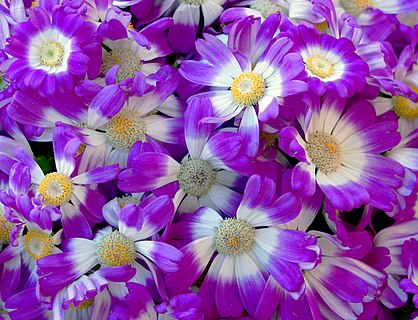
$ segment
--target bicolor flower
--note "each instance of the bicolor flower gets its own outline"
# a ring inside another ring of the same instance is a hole
[[[309,28],[303,25],[301,25],[296,28],[289,30],[292,34],[291,39],[294,43],[293,49],[301,54],[308,77],[309,90],[319,95],[323,95],[327,91],[344,98],[351,97],[354,93],[362,91],[366,84],[366,78],[369,74],[369,66],[355,53],[356,49],[353,43],[348,38],[342,38],[338,39],[326,34],[319,34],[315,28]]]
[[[167,195],[156,198],[151,196],[140,205],[128,204],[120,212],[119,217],[113,216],[108,222],[118,221],[114,230],[111,225],[97,231],[93,240],[81,238],[72,238],[65,241],[63,253],[50,256],[38,261],[38,268],[39,281],[42,294],[46,296],[52,296],[61,289],[94,269],[96,265],[100,265],[101,270],[106,273],[108,277],[114,281],[126,281],[133,277],[132,281],[141,283],[146,281],[148,272],[138,261],[144,262],[153,273],[157,286],[161,286],[158,274],[161,270],[168,273],[176,271],[178,262],[182,257],[181,251],[163,242],[148,239],[154,236],[172,220],[174,213],[174,205]],[[116,280],[120,277],[125,277],[128,273],[132,275],[125,280]],[[125,271],[119,275],[118,271]],[[109,268],[107,267],[121,267],[119,268]]]
[[[207,319],[217,319],[225,317],[239,317],[245,310],[251,316],[257,319],[270,319],[267,315],[271,308],[270,304],[274,304],[274,299],[270,300],[271,285],[267,282],[270,275],[283,288],[288,291],[296,298],[300,296],[305,287],[301,269],[312,269],[317,263],[320,250],[316,243],[316,238],[304,232],[279,228],[274,225],[289,222],[297,216],[301,208],[298,197],[291,193],[286,193],[277,198],[275,194],[276,188],[272,180],[259,178],[261,176],[252,176],[247,183],[242,201],[234,217],[223,219],[215,210],[205,207],[201,208],[192,215],[182,216],[182,220],[172,226],[171,231],[173,240],[182,240],[186,242],[181,250],[184,256],[178,271],[167,278],[167,284],[173,293],[181,292],[193,284],[201,276],[214,254],[214,258],[199,290],[199,294],[203,301],[202,308]]]
[[[340,99],[334,96],[326,95],[322,102],[319,97],[312,97],[308,99],[309,110],[302,111],[298,117],[304,132],[303,139],[294,127],[288,127],[283,129],[280,134],[280,148],[285,152],[301,161],[294,169],[292,175],[292,184],[293,188],[309,196],[313,194],[317,183],[334,206],[339,211],[349,211],[364,204],[370,204],[376,207],[390,212],[397,203],[397,195],[396,191],[404,185],[405,170],[401,164],[379,154],[396,146],[400,140],[396,122],[390,121],[377,122],[376,115],[370,103],[361,100],[348,107],[344,99]]]
[[[307,89],[306,83],[300,80],[304,69],[300,55],[290,52],[293,42],[285,37],[280,38],[275,40],[253,68],[251,62],[246,56],[240,55],[238,60],[229,48],[214,36],[206,34],[204,40],[196,40],[196,48],[199,53],[206,61],[186,61],[181,64],[180,73],[189,81],[211,87],[212,91],[195,95],[207,97],[211,100],[214,111],[214,122],[224,122],[236,116],[244,111],[239,130],[244,139],[248,155],[255,156],[258,150],[259,140],[259,124],[258,120],[265,121],[276,118],[279,110],[278,99],[302,92]],[[256,111],[258,107],[258,116]]]
[[[386,14],[396,14],[416,10],[418,9],[418,5],[415,1],[401,0],[338,0],[333,0],[336,8],[341,12],[346,12],[356,17],[361,18],[361,14],[367,9],[371,8],[380,10]]]
[[[179,163],[167,154],[152,152],[145,152],[133,157],[130,167],[119,175],[119,188],[126,192],[143,192],[164,186],[173,182],[178,182],[177,191],[175,198],[176,205],[180,205],[179,211],[190,213],[205,205],[230,215],[234,213],[241,198],[240,190],[242,181],[242,177],[229,167],[238,159],[241,160],[242,166],[250,166],[240,154],[242,139],[236,132],[224,132],[212,133],[216,126],[210,123],[200,123],[201,119],[211,115],[211,108],[209,99],[194,99],[189,105],[185,115],[185,138],[189,153]]]
[[[16,148],[14,155],[16,159],[26,165],[30,168],[31,182],[36,190],[36,194],[45,206],[51,206],[58,207],[62,214],[61,222],[66,236],[78,236],[92,238],[92,232],[89,221],[95,223],[103,221],[102,210],[103,205],[107,202],[104,196],[91,188],[92,185],[109,181],[115,178],[119,171],[118,165],[96,168],[73,177],[72,175],[76,167],[75,155],[79,149],[80,145],[80,141],[76,138],[70,140],[64,137],[64,128],[56,128],[53,139],[55,162],[57,171],[49,173],[45,175],[42,170],[32,157],[22,148]]]
[[[100,48],[95,35],[95,25],[85,22],[83,18],[76,14],[67,14],[63,7],[54,10],[51,17],[45,9],[37,7],[29,11],[29,20],[15,26],[15,34],[8,39],[8,44],[5,49],[12,57],[7,65],[7,73],[11,80],[16,82],[22,89],[36,88],[42,96],[51,96],[57,92],[62,93],[70,90],[87,75],[91,77],[97,76],[99,69],[98,59],[100,55]]]

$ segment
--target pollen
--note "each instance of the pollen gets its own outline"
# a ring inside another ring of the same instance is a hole
[[[274,147],[278,145],[278,138],[277,134],[273,133],[269,133],[262,131],[260,131],[260,141],[265,140],[266,140],[266,147]]]
[[[263,78],[259,75],[255,73],[251,72],[247,72],[241,74],[235,78],[232,84],[231,89],[232,96],[235,101],[238,105],[245,106],[251,106],[257,104],[259,100],[263,97],[265,90],[265,82]]]
[[[136,205],[138,205],[140,201],[139,197],[134,197],[131,195],[124,195],[124,196],[117,198],[117,202],[120,208],[121,209],[122,209],[127,205],[132,203]]]
[[[418,118],[418,103],[415,103],[407,98],[405,97],[397,96],[392,98],[393,100],[393,109],[394,111],[399,117],[404,118],[409,120],[413,120]],[[418,88],[414,86],[410,86],[413,91],[418,92]]]
[[[46,256],[51,255],[54,251],[54,244],[52,236],[46,233],[41,230],[29,230],[25,237],[24,247],[29,256],[35,261]]]
[[[41,181],[38,188],[38,192],[43,196],[43,205],[58,206],[69,201],[73,193],[74,186],[70,178],[57,172],[53,172],[46,175]]]
[[[71,304],[71,306],[72,308],[80,310],[88,308],[94,303],[94,298],[92,299],[90,299],[82,301],[78,306],[76,306],[73,304]]]
[[[101,238],[97,246],[97,251],[99,263],[103,266],[107,267],[116,266],[121,266],[126,265],[132,263],[135,259],[137,255],[133,241],[123,235],[118,231],[114,231],[106,235]]]
[[[311,162],[321,171],[325,173],[329,173],[334,172],[337,168],[341,166],[342,160],[342,151],[341,144],[333,136],[328,133],[324,132],[318,132],[311,136],[310,136],[307,143],[306,152],[309,157]]]
[[[64,55],[64,48],[61,44],[56,41],[52,40],[48,40],[50,41],[45,41],[42,45],[39,50],[40,63],[43,65],[51,67],[56,67],[61,66],[63,61]]]
[[[257,1],[253,1],[250,7],[252,9],[259,11],[262,17],[266,18],[270,15],[277,12],[283,13],[287,13],[285,9],[273,0],[255,0]]]
[[[250,224],[245,221],[237,219],[231,218],[222,221],[220,225],[217,228],[215,234],[215,246],[218,252],[222,254],[231,255],[237,255],[248,252],[252,249],[255,239],[255,230]]]
[[[8,221],[5,216],[5,212],[4,208],[0,205],[0,248],[2,244],[9,244],[10,242],[10,234],[14,226],[14,224]]]
[[[320,78],[327,78],[333,75],[335,70],[334,66],[335,65],[326,58],[319,55],[314,55],[309,57],[308,57],[305,62],[306,64],[306,68],[314,75]]]
[[[108,139],[109,143],[116,149],[125,151],[129,151],[134,143],[138,141],[146,142],[146,128],[145,124],[144,119],[135,112],[130,110],[126,110],[120,112],[115,116],[105,125],[105,129]]]
[[[319,32],[325,32],[326,28],[327,30],[328,24],[326,20],[322,21],[324,22],[314,24],[315,28],[316,27]]]
[[[196,6],[200,6],[206,1],[204,0],[179,0],[179,3],[182,4],[187,4]]]
[[[178,181],[181,189],[183,189],[188,195],[197,196],[205,196],[215,182],[216,178],[216,173],[213,169],[211,165],[208,161],[200,159],[186,159],[181,165],[180,170],[178,176]]]
[[[105,54],[102,63],[102,67],[101,69],[102,73],[107,73],[114,65],[120,65],[116,76],[116,80],[118,83],[122,81],[130,78],[134,78],[137,72],[142,70],[142,64],[139,57],[135,52],[130,49],[126,48],[117,48]]]
[[[357,17],[366,9],[370,7],[373,7],[373,4],[371,0],[340,0],[341,7],[342,6],[345,10],[345,11],[355,17]]]

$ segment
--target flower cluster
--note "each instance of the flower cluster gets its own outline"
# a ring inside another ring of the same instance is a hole
[[[418,0],[5,0],[0,6],[0,318],[16,320],[44,319],[57,320],[199,320],[234,319],[331,320],[418,319]]]

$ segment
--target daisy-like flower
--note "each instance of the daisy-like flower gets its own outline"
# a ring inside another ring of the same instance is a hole
[[[23,149],[18,147],[14,153],[17,160],[25,164],[30,168],[31,180],[37,196],[41,199],[43,205],[58,207],[62,214],[61,222],[66,236],[78,236],[92,238],[92,232],[91,227],[88,221],[96,223],[103,221],[102,210],[103,205],[107,202],[104,196],[90,187],[83,185],[92,185],[109,181],[115,178],[119,172],[118,164],[106,167],[99,167],[73,177],[72,174],[76,167],[75,154],[79,149],[81,142],[76,138],[69,140],[64,136],[65,128],[57,128],[54,133],[53,141],[55,161],[57,171],[49,173],[45,175],[42,170],[32,157]]]
[[[326,34],[319,34],[317,29],[301,25],[288,31],[292,33],[291,39],[295,43],[293,48],[302,55],[303,60],[308,77],[308,81],[309,89],[319,95],[323,95],[327,91],[333,92],[342,97],[351,97],[354,93],[362,91],[366,84],[366,77],[369,73],[368,65],[355,53],[356,49],[354,45],[349,39],[345,38],[338,39]]]
[[[11,80],[16,81],[20,88],[36,88],[42,96],[50,96],[57,92],[65,92],[74,88],[75,84],[87,75],[94,77],[99,73],[98,58],[100,54],[99,47],[95,35],[95,25],[85,22],[83,18],[76,14],[67,14],[63,7],[54,10],[51,17],[42,7],[37,7],[29,11],[29,20],[15,26],[15,34],[8,39],[8,44],[5,49],[12,57],[7,65],[7,73]]]
[[[336,8],[341,12],[346,12],[356,17],[361,18],[361,14],[367,9],[371,8],[380,10],[386,14],[396,14],[416,10],[418,9],[418,5],[415,1],[405,0],[333,0]]]
[[[386,211],[390,212],[397,203],[397,197],[396,190],[402,187],[404,182],[405,170],[401,164],[379,154],[396,146],[400,140],[396,122],[390,121],[377,122],[376,115],[372,106],[366,101],[361,100],[347,108],[344,100],[327,94],[321,104],[320,97],[310,96],[308,103],[310,111],[304,110],[300,113],[295,109],[304,132],[304,138],[301,137],[295,128],[291,127],[284,128],[280,134],[280,148],[287,153],[295,157],[301,162],[297,164],[292,173],[292,184],[293,188],[307,195],[313,195],[317,183],[337,210],[344,211],[349,211],[364,204],[369,204]],[[306,115],[312,111],[311,117]]]
[[[125,168],[127,164],[128,154],[135,142],[140,141],[144,143],[159,144],[184,144],[183,133],[184,120],[179,114],[176,103],[168,99],[178,85],[178,75],[176,70],[168,66],[162,68],[158,73],[147,78],[141,73],[134,79],[135,83],[128,88],[132,90],[127,98],[122,90],[114,84],[104,88],[97,93],[91,102],[85,119],[85,125],[71,126],[61,124],[66,128],[75,131],[83,143],[92,148],[89,152],[90,156],[85,160],[96,164],[119,164],[121,168]],[[150,90],[142,90],[146,87],[150,87],[148,82],[157,82]],[[167,115],[175,115],[173,118]],[[143,89],[136,90],[139,87]]]
[[[294,43],[285,37],[275,40],[253,68],[249,59],[245,55],[240,55],[239,62],[229,48],[214,36],[206,34],[205,41],[200,39],[196,41],[196,48],[199,53],[206,61],[186,61],[181,64],[180,72],[185,78],[194,83],[210,86],[212,91],[199,94],[197,95],[207,97],[211,100],[214,110],[215,121],[222,122],[230,119],[244,111],[239,131],[244,138],[248,155],[253,157],[257,153],[259,144],[259,127],[258,118],[263,122],[278,116],[278,99],[302,92],[307,89],[306,83],[299,80],[304,68],[300,55],[289,52]],[[258,116],[256,110],[258,106]]]
[[[143,192],[164,186],[173,182],[178,182],[177,191],[175,198],[176,205],[180,205],[179,211],[189,213],[193,212],[201,206],[205,205],[230,215],[234,213],[242,195],[239,193],[242,177],[228,167],[238,158],[242,160],[245,167],[245,160],[239,154],[241,149],[242,139],[236,132],[221,132],[211,136],[212,132],[215,128],[215,124],[205,123],[200,123],[201,119],[211,115],[211,107],[209,99],[193,99],[190,104],[185,114],[185,138],[189,153],[180,163],[166,154],[154,152],[144,152],[133,158],[130,167],[119,175],[119,188],[126,192]]]
[[[142,277],[145,268],[138,261],[145,262],[151,271],[155,275],[161,270],[168,273],[176,271],[178,262],[182,257],[181,251],[161,241],[147,240],[155,235],[172,220],[174,213],[174,205],[168,196],[162,196],[157,198],[152,197],[139,206],[130,203],[124,207],[117,218],[116,230],[109,226],[99,230],[93,240],[78,238],[68,239],[65,243],[64,253],[50,256],[38,261],[38,272],[41,291],[45,296],[52,296],[60,289],[92,270],[98,264],[100,268],[130,266],[134,269],[132,281],[139,282],[145,281]],[[117,268],[113,271],[109,270],[109,275],[117,276]],[[158,286],[159,277],[155,276],[155,280]]]
[[[102,61],[101,72],[105,75],[114,65],[119,65],[116,77],[117,83],[130,78],[134,78],[137,72],[141,72],[147,75],[157,72],[164,64],[166,56],[172,53],[172,49],[168,46],[165,31],[172,25],[172,20],[168,18],[163,18],[149,25],[145,28],[138,32],[129,30],[128,34],[125,33],[124,37],[117,37],[116,40],[114,34],[108,35],[114,41],[108,40],[104,41],[104,47],[102,50],[103,57]],[[113,21],[121,22],[114,19]]]
[[[305,288],[301,269],[312,269],[318,261],[319,248],[316,243],[316,238],[304,232],[283,229],[273,226],[294,219],[298,214],[301,208],[298,197],[291,193],[284,194],[277,199],[275,195],[276,187],[272,180],[259,178],[261,176],[252,176],[248,181],[242,201],[234,217],[224,219],[215,211],[206,207],[200,208],[194,215],[181,216],[185,219],[171,226],[172,238],[186,240],[186,244],[181,250],[184,255],[179,271],[167,277],[167,284],[173,293],[181,292],[193,284],[203,272],[214,254],[214,258],[200,288],[199,293],[203,300],[202,308],[206,319],[217,319],[225,317],[238,317],[242,315],[243,310],[256,319],[267,319],[266,314],[271,308],[270,304],[274,304],[274,300],[270,300],[267,282],[270,275],[282,287],[298,298]]]

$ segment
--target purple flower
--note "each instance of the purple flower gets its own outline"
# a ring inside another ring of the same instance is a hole
[[[54,10],[51,17],[41,6],[30,10],[28,21],[15,26],[15,34],[8,39],[8,44],[5,49],[13,58],[6,72],[12,81],[16,81],[19,87],[24,89],[36,88],[42,96],[51,96],[57,92],[61,93],[72,90],[77,82],[83,79],[87,74],[91,77],[95,77],[98,73],[98,59],[100,55],[99,46],[95,37],[95,26],[76,14],[67,14],[63,7]]]
[[[206,318],[212,319],[222,317],[239,317],[245,309],[253,318],[268,319],[272,303],[273,311],[276,306],[271,295],[277,290],[277,283],[296,298],[300,296],[305,288],[301,269],[312,269],[318,261],[319,248],[316,244],[316,238],[304,232],[279,228],[275,225],[290,221],[297,216],[301,208],[297,197],[291,193],[287,193],[277,198],[275,194],[276,189],[273,181],[253,175],[248,181],[243,198],[234,218],[223,219],[216,211],[205,207],[201,208],[192,215],[182,216],[182,220],[172,226],[171,233],[173,239],[186,240],[181,250],[184,256],[178,271],[167,278],[167,284],[172,293],[182,292],[195,282],[206,268],[214,253],[216,254],[200,288],[199,293],[203,301],[202,308]]]

